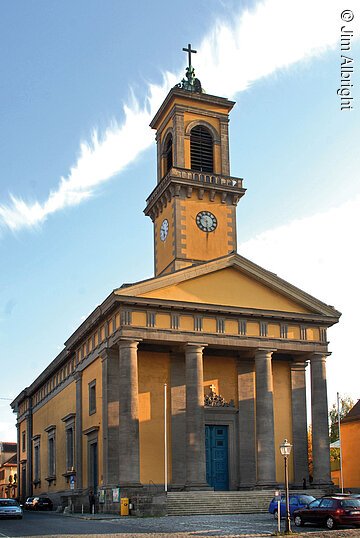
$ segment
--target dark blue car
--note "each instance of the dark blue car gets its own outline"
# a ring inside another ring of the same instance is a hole
[[[312,495],[300,494],[289,494],[289,503],[290,515],[292,515],[295,510],[306,507],[310,503],[316,499]],[[276,520],[278,516],[278,503],[275,497],[271,501],[269,507],[269,513],[273,514]],[[281,517],[286,517],[286,504],[285,495],[281,495],[280,512]]]

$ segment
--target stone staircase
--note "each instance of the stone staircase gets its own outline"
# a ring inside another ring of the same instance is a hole
[[[256,491],[236,491],[216,492],[212,491],[168,492],[167,497],[167,511],[168,515],[189,515],[212,514],[229,514],[264,513],[268,511],[269,504],[275,493],[271,490],[260,490]],[[289,493],[302,493],[312,495],[317,498],[325,494],[322,490],[292,491]]]

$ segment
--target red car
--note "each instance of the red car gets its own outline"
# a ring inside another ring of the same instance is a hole
[[[326,525],[328,529],[332,529],[338,525],[351,525],[360,526],[360,499],[352,497],[331,496],[327,496],[320,499],[316,499],[305,508],[295,510],[293,514],[294,520],[296,526],[302,526],[306,523],[310,523],[316,526]]]

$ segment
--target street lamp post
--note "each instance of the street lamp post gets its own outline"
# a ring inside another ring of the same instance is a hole
[[[288,467],[288,457],[291,453],[292,445],[285,439],[280,446],[280,452],[284,457],[285,479],[285,488],[286,508],[285,531],[286,535],[287,534],[291,533],[290,517],[289,502],[289,490]]]

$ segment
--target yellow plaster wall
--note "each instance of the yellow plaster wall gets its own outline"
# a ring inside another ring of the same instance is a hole
[[[156,327],[160,329],[169,329],[170,327],[170,314],[156,314]]]
[[[229,231],[229,226],[232,222],[232,209],[225,204],[221,204],[217,196],[213,202],[209,202],[205,196],[203,200],[199,200],[197,194],[193,193],[191,198],[187,199],[181,212],[181,219],[186,228],[184,232],[186,236],[185,244],[182,249],[182,254],[189,259],[195,259],[208,260],[217,258],[225,255],[229,253],[229,247],[228,243],[230,239],[228,235]],[[196,215],[202,211],[209,211],[213,213],[217,220],[217,228],[212,232],[208,233],[200,230],[196,223]]]
[[[278,324],[269,324],[268,327],[268,336],[274,338],[280,338],[280,325]]]
[[[257,322],[247,322],[246,327],[246,335],[249,336],[259,336],[260,334],[260,330],[259,323]]]
[[[315,327],[308,327],[306,332],[307,336],[307,340],[314,341],[319,341],[320,338],[319,329]]]
[[[203,318],[203,331],[209,333],[215,333],[216,331],[216,319],[214,318]]]
[[[69,489],[69,486],[62,474],[66,472],[66,447],[65,424],[61,419],[70,413],[75,413],[76,407],[75,382],[73,382],[33,413],[33,436],[40,435],[40,471],[41,485],[35,491],[36,494]],[[56,472],[56,483],[49,484],[45,479],[48,475],[48,434],[44,429],[52,425],[56,427],[55,434]]]
[[[222,357],[220,356],[214,357],[205,356],[203,361],[204,375],[204,394],[210,394],[210,385],[215,385],[215,390],[217,394],[221,394],[225,399],[227,401],[233,400],[237,408],[237,401],[238,403],[237,390],[237,372],[235,359],[231,357]]]
[[[343,468],[344,488],[360,488],[360,467],[359,463],[360,445],[360,418],[359,420],[341,424],[342,455],[343,461]]]
[[[300,338],[300,327],[298,326],[289,326],[287,335],[289,339],[295,339],[299,340]]]
[[[174,258],[173,253],[174,233],[175,235],[173,217],[173,205],[174,201],[172,200],[155,219],[154,230],[155,238],[154,238],[156,249],[156,260],[157,265],[156,268],[158,274],[169,265]],[[162,223],[167,218],[169,225],[168,234],[165,241],[161,241],[160,236],[160,230]]]
[[[171,480],[171,443],[170,428],[171,424],[170,417],[169,363],[169,355],[165,353],[144,352],[140,351],[138,355],[139,375],[139,421],[140,443],[140,479],[143,484],[147,484],[151,481],[157,484],[164,484],[164,383],[168,384],[167,413],[169,480]]]
[[[276,476],[277,482],[284,482],[284,460],[279,448],[281,443],[286,439],[292,443],[292,417],[291,394],[290,371],[290,367],[288,362],[276,361],[272,362],[274,397],[274,418],[275,440]],[[290,454],[289,463],[289,481],[293,481],[293,458]]]
[[[183,315],[179,316],[179,329],[183,331],[193,331],[194,329],[194,320],[192,316],[181,316]]]
[[[234,320],[225,320],[225,333],[234,335],[238,334],[239,331],[238,322]]]
[[[98,358],[83,370],[82,379],[82,390],[83,430],[87,430],[88,428],[97,426],[99,427],[98,436],[98,467],[99,485],[101,485],[103,477],[102,458],[102,428],[101,430],[102,422],[102,366],[100,358]],[[84,487],[88,487],[88,478],[87,471],[88,467],[87,456],[87,435],[82,435],[83,445],[83,483]],[[89,383],[94,380],[96,380],[96,412],[89,416]]]
[[[137,326],[146,326],[146,312],[132,312],[132,325]]]
[[[192,302],[196,302],[212,304],[219,304],[227,306],[233,306],[290,312],[309,313],[310,311],[306,309],[301,305],[284,296],[236,269],[232,268],[226,268],[170,286],[140,294],[140,296]]]

